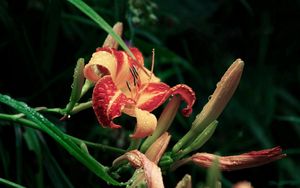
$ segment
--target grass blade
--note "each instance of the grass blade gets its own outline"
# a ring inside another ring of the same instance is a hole
[[[20,185],[5,179],[1,178],[0,179],[0,184],[4,184],[10,187],[19,188],[26,188],[24,186]]]
[[[126,52],[134,59],[136,58],[134,56],[127,46],[120,36],[115,33],[110,25],[99,15],[94,10],[81,0],[68,0],[69,2],[75,6],[82,12],[92,19],[94,21],[104,30],[113,37]]]
[[[81,149],[51,122],[39,113],[25,103],[15,100],[8,96],[0,94],[0,102],[4,103],[22,113],[26,116],[31,120],[40,126],[42,130],[43,130],[47,133],[55,140],[61,145],[74,157],[87,167],[91,171],[104,180],[109,184],[121,186],[125,183],[120,183],[111,177],[107,172],[107,168],[101,164],[91,156]]]

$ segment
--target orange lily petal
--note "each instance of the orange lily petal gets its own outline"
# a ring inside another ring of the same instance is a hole
[[[135,111],[135,116],[137,120],[137,123],[134,134],[131,135],[132,138],[143,138],[151,134],[152,134],[155,129],[157,124],[157,120],[155,116],[149,112],[147,111],[136,108]]]
[[[92,57],[88,64],[86,66],[85,64],[84,73],[85,77],[90,80],[94,82],[96,82],[102,77],[106,75],[112,75],[113,78],[116,74],[117,63],[115,58],[111,53],[104,51],[98,51],[94,53],[93,53]]]
[[[104,127],[116,128],[120,128],[120,125],[115,124],[112,120],[115,118],[120,116],[122,110],[126,104],[133,104],[132,100],[127,98],[116,86],[113,81],[111,76],[107,75],[100,79],[99,80],[96,84],[93,91],[92,100],[92,105],[95,113],[100,124]]]
[[[106,75],[111,75],[116,85],[120,88],[125,86],[127,81],[132,80],[132,76],[130,72],[130,68],[134,66],[138,69],[138,68],[143,67],[144,63],[143,57],[140,51],[136,48],[130,48],[130,49],[136,58],[136,60],[132,59],[127,53],[123,51],[119,51],[113,48],[105,47],[100,47],[102,48],[97,48],[96,52],[92,56],[91,60],[89,62],[85,67],[84,72],[85,77],[91,81],[95,82],[102,77]]]

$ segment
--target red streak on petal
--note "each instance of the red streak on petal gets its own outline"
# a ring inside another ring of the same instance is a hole
[[[127,98],[124,94],[120,92],[115,85],[110,75],[107,75],[100,79],[99,80],[96,84],[93,91],[92,100],[92,105],[97,118],[100,124],[104,127],[116,128],[120,128],[120,125],[115,124],[112,120],[117,117],[121,116],[121,112],[125,105],[132,102],[131,100]]]
[[[138,107],[143,110],[145,110],[151,112],[162,104],[164,103],[168,96],[166,95],[170,89],[170,88],[167,84],[161,83],[150,83],[143,86],[142,87],[142,92],[140,95],[137,104],[138,102]]]
[[[182,109],[182,113],[185,117],[190,115],[192,111],[192,107],[196,99],[194,91],[189,87],[187,85],[181,84],[175,86],[171,88],[167,85],[161,82],[162,83],[154,83],[144,84],[146,88],[142,88],[143,93],[142,91],[138,100],[138,107],[144,110],[146,110],[150,112],[158,107],[167,100],[170,96],[175,95],[179,95],[187,104],[186,108]]]

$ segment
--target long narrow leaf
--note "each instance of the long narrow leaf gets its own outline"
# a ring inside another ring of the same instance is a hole
[[[99,177],[106,181],[106,182],[110,184],[119,186],[124,185],[124,183],[120,183],[113,179],[106,171],[106,167],[101,164],[92,157],[82,150],[71,140],[62,132],[51,122],[25,103],[17,101],[6,95],[0,94],[0,102],[8,105],[27,116],[31,120],[37,124],[47,133],[60,144],[73,156],[82,163],[94,173]]]
[[[112,28],[101,16],[85,3],[81,0],[67,0],[75,6],[81,11],[89,17],[94,21],[104,30],[113,37],[128,54],[134,59],[136,58],[134,56],[127,46],[120,36],[115,33]]]
[[[10,181],[2,178],[0,178],[0,184],[4,184],[10,187],[19,188],[27,188],[23,186]]]

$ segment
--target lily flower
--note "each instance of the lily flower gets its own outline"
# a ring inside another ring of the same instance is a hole
[[[287,154],[282,154],[282,149],[279,147],[274,147],[274,148],[257,151],[252,151],[250,152],[232,156],[218,156],[213,154],[205,153],[197,153],[193,155],[190,159],[192,162],[200,166],[207,168],[211,166],[215,158],[217,157],[219,162],[219,166],[221,170],[226,171],[230,171],[237,170],[254,167],[260,166],[280,159],[287,156],[285,155]]]
[[[151,112],[165,102],[170,96],[179,95],[188,104],[182,111],[183,116],[189,116],[192,111],[192,107],[195,101],[195,95],[192,89],[186,85],[182,84],[177,85],[172,88],[159,80],[153,73],[153,72],[144,67],[144,61],[142,53],[136,48],[129,48],[136,59],[131,58],[125,51],[119,51],[113,48],[107,47],[97,48],[97,51],[93,54],[91,59],[84,69],[84,74],[87,79],[97,84],[95,84],[92,96],[92,106],[99,122],[103,127],[120,128],[121,126],[113,122],[114,118],[121,116],[122,112],[137,118],[137,123],[135,131],[131,136],[133,138],[143,138],[152,134],[156,127],[157,123],[157,119]]]

